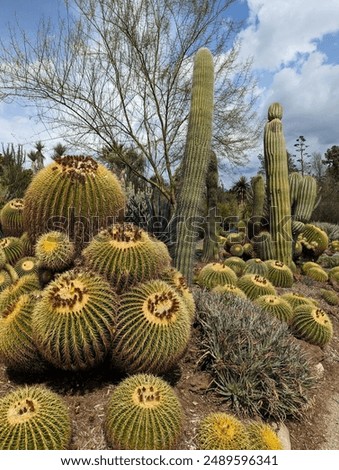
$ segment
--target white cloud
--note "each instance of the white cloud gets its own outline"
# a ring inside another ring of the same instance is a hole
[[[303,59],[305,54],[310,54],[316,51],[317,47],[316,40],[322,39],[325,34],[339,32],[339,0],[327,0],[320,2],[316,0],[247,0],[249,11],[248,27],[239,35],[242,40],[242,55],[246,57],[253,56],[255,68],[274,70],[293,61]]]

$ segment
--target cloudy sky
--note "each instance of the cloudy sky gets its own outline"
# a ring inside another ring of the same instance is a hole
[[[242,58],[253,57],[253,69],[259,81],[260,95],[258,112],[262,117],[266,116],[269,104],[278,100],[284,107],[283,125],[288,149],[293,154],[296,138],[301,134],[307,139],[308,153],[319,152],[324,153],[330,146],[339,144],[339,0],[250,0],[239,0],[232,10],[237,16],[245,20],[244,27],[240,35],[242,42]],[[46,141],[46,148],[52,148],[59,140],[42,125],[35,123],[31,109],[9,104],[0,103],[0,143],[24,143],[27,150],[32,149],[34,143],[38,140]],[[0,35],[6,34],[6,22],[13,22],[15,15],[22,26],[33,31],[41,14],[53,16],[62,9],[62,0],[1,0],[0,9],[1,22]],[[258,164],[256,157],[262,150],[260,140],[257,148],[250,153],[250,163],[245,171],[239,171],[249,175],[255,171]]]

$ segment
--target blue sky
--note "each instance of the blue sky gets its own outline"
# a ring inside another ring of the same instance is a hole
[[[266,116],[269,104],[278,100],[284,107],[283,125],[288,149],[293,153],[295,140],[300,135],[304,135],[307,141],[309,153],[316,152],[324,153],[331,145],[339,145],[339,0],[254,0],[238,0],[229,12],[237,17],[245,20],[244,27],[240,34],[242,42],[241,55],[243,59],[253,57],[253,70],[259,81],[259,104],[258,111],[261,117]],[[0,103],[0,142],[24,143],[28,152],[39,139],[46,141],[46,149],[50,149],[60,140],[41,124],[35,122],[31,109],[8,104]],[[0,0],[0,35],[6,34],[6,23],[13,23],[16,17],[21,25],[33,33],[40,15],[55,16],[63,7],[63,0]],[[258,165],[257,154],[263,151],[259,140],[258,147],[249,153],[250,164],[232,176],[235,181],[241,173],[250,176],[255,172]]]

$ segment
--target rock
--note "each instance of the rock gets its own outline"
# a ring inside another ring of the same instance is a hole
[[[319,380],[324,377],[324,367],[320,361],[319,363],[315,365],[314,370],[315,368],[315,375],[318,381]]]
[[[274,422],[270,424],[277,434],[279,438],[282,443],[284,451],[285,450],[291,450],[291,444],[290,437],[288,429],[285,424],[281,423],[278,424]]]

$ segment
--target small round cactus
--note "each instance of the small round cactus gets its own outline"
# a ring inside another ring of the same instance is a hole
[[[37,267],[38,262],[37,258],[33,257],[23,257],[15,264],[14,268],[19,277],[29,274],[37,273],[38,271],[38,265]]]
[[[209,263],[202,268],[198,275],[197,282],[201,287],[205,287],[211,289],[219,285],[231,284],[236,285],[237,281],[237,276],[231,268],[220,263]]]
[[[249,447],[249,437],[244,424],[239,420],[233,416],[223,412],[209,413],[199,424],[196,438],[197,442],[197,448],[200,450],[247,450]]]
[[[276,260],[268,260],[265,262],[268,267],[268,272],[267,277],[270,281],[275,287],[290,288],[293,284],[293,274],[291,270],[288,266],[281,262]]]
[[[314,256],[319,257],[328,247],[329,240],[326,233],[318,227],[312,224],[306,224],[301,235],[300,241],[304,247],[314,253]]]
[[[312,268],[321,268],[321,266],[320,265],[316,263],[311,261],[306,261],[308,262],[303,263],[301,267],[301,270],[303,274],[307,274],[308,270]]]
[[[249,449],[254,450],[283,450],[283,445],[280,439],[277,434],[271,426],[265,423],[261,422],[250,422],[246,427],[247,432],[249,436]]]
[[[162,280],[154,280],[146,283],[141,283],[131,289],[121,296],[121,305],[118,312],[116,331],[116,336],[113,346],[113,362],[120,368],[128,373],[147,372],[160,374],[174,367],[185,352],[190,337],[191,327],[191,319],[184,301],[178,291]]]
[[[9,305],[1,312],[0,321],[0,357],[5,365],[10,368],[25,372],[36,372],[41,371],[44,367],[33,338],[31,321],[32,313],[36,299],[33,295],[24,294]]]
[[[243,246],[240,244],[232,244],[234,245],[230,246],[229,251],[232,256],[236,256],[240,258],[243,254],[244,253]]]
[[[0,399],[0,450],[63,450],[68,448],[71,438],[71,419],[66,405],[62,399],[56,394],[41,386],[32,386],[28,387],[21,387]]]
[[[254,254],[254,249],[252,243],[248,242],[246,243],[244,243],[243,248],[244,253],[244,257],[245,259],[252,258]]]
[[[36,244],[35,252],[40,268],[48,269],[55,272],[59,272],[70,268],[75,256],[75,246],[73,242],[71,242],[66,234],[61,232],[53,231],[44,234],[39,237]]]
[[[327,282],[328,280],[328,275],[320,266],[316,268],[317,267],[308,268],[306,276],[318,282]]]
[[[225,295],[230,294],[240,298],[245,299],[247,298],[246,294],[239,288],[231,284],[227,284],[220,286],[222,285],[217,286],[212,289],[212,292],[220,293]]]
[[[293,310],[290,304],[285,300],[278,296],[274,295],[265,295],[261,296],[254,300],[254,303],[260,307],[264,311],[272,315],[282,321],[289,323],[293,316]]]
[[[35,256],[35,246],[30,240],[27,232],[25,232],[21,235],[20,240],[21,241],[23,248],[23,256],[25,256],[30,257]]]
[[[294,310],[301,305],[309,305],[313,306],[315,305],[313,299],[308,298],[303,295],[299,293],[294,292],[291,292],[284,294],[280,297],[285,300],[291,305],[293,310]]]
[[[244,269],[244,274],[255,274],[259,275],[263,277],[267,277],[268,273],[268,266],[259,258],[254,258],[249,260],[248,260]]]
[[[83,252],[85,263],[89,268],[105,276],[114,287],[120,292],[138,282],[144,282],[161,276],[162,272],[170,267],[171,259],[169,253],[165,244],[152,237],[145,231],[138,227],[131,224],[123,223],[125,224],[116,224],[106,230],[100,232],[91,242]]]
[[[90,272],[78,270],[72,270],[61,274],[42,291],[41,298],[34,307],[32,318],[32,327],[35,341],[40,352],[44,358],[58,368],[66,370],[81,370],[91,368],[102,362],[111,348],[115,327],[115,318],[118,305],[117,296],[107,282],[99,276]]]
[[[229,250],[231,246],[238,244],[241,244],[245,238],[245,234],[242,232],[238,232],[236,233],[230,233],[226,238],[226,249]]]
[[[36,274],[28,274],[18,279],[3,290],[0,294],[0,311],[4,311],[11,303],[16,301],[21,295],[32,292],[40,290],[40,284],[38,278]]]
[[[1,210],[0,217],[1,225],[3,232],[6,237],[10,236],[19,237],[23,234],[23,205],[24,207],[23,199],[17,198],[6,203]]]
[[[4,290],[7,287],[12,284],[12,279],[10,275],[5,269],[1,269],[0,272],[0,292]]]
[[[331,290],[321,289],[320,291],[323,299],[327,302],[326,303],[332,306],[334,306],[339,305],[339,297],[335,292]]]
[[[190,289],[187,284],[186,280],[182,274],[178,270],[174,268],[170,268],[170,269],[162,273],[161,280],[166,282],[172,287],[176,289],[181,295],[186,305],[189,314],[192,321],[194,320],[195,316],[195,303],[193,295]]]
[[[291,323],[291,327],[292,331],[295,336],[308,342],[322,347],[326,345],[331,339],[333,335],[333,328],[331,320],[323,310],[313,305],[303,305],[296,308]]]
[[[109,445],[115,449],[146,450],[162,450],[175,448],[181,432],[183,421],[183,412],[179,401],[172,388],[162,379],[149,374],[136,374],[122,381],[114,390],[109,400],[104,427],[106,438]]]
[[[23,254],[23,246],[21,241],[20,238],[14,237],[5,237],[7,238],[0,239],[0,247],[4,252],[6,256],[6,259],[9,264],[14,265]]]
[[[251,301],[263,295],[276,295],[276,291],[274,287],[269,280],[264,277],[254,274],[244,274],[238,281],[237,286],[242,290]]]
[[[224,266],[227,266],[231,268],[239,277],[242,275],[246,265],[246,262],[242,259],[237,256],[233,256],[224,260]]]

